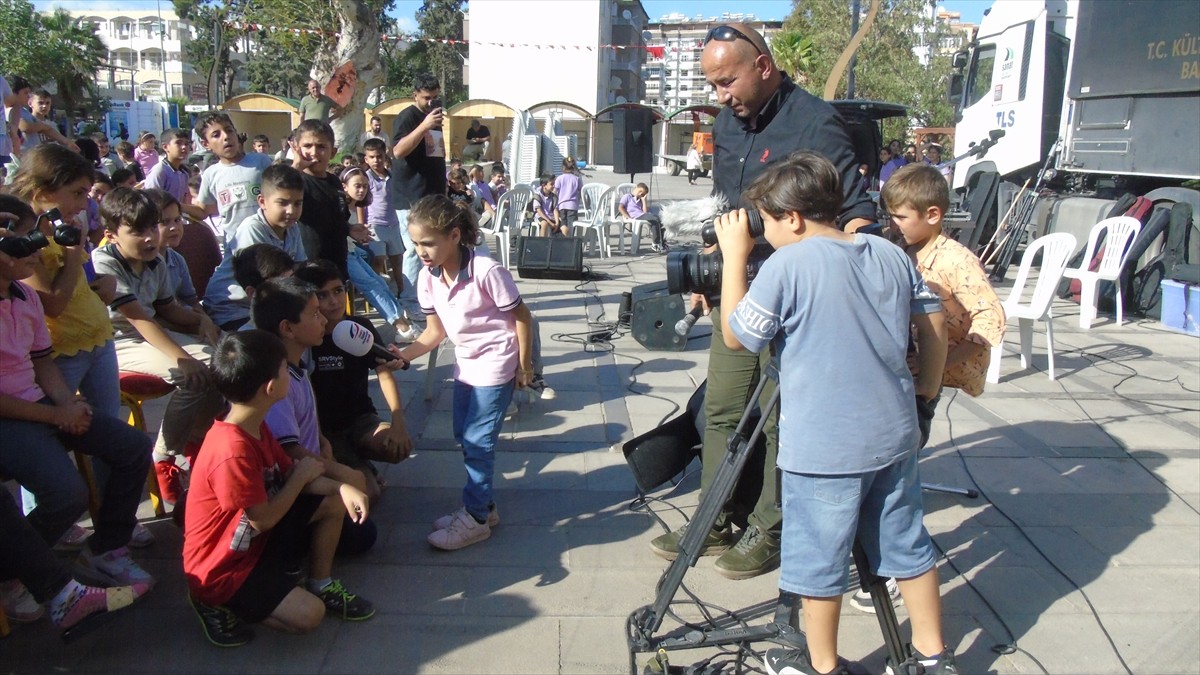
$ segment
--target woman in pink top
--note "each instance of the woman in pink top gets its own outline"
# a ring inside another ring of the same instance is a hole
[[[508,270],[489,257],[477,256],[472,247],[479,233],[475,215],[468,203],[457,203],[442,195],[429,195],[416,203],[409,214],[408,227],[417,255],[424,265],[416,285],[422,311],[427,317],[427,328],[418,339],[399,354],[407,362],[427,353],[449,336],[455,346],[456,365],[453,398],[453,428],[456,441],[462,446],[468,479],[463,491],[463,508],[436,520],[427,541],[436,548],[452,551],[487,539],[500,520],[493,499],[494,455],[503,420],[516,386],[527,388],[533,380],[532,353],[532,318]]]

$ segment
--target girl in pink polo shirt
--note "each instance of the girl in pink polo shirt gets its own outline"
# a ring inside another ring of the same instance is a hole
[[[500,520],[493,499],[494,455],[505,413],[516,387],[528,387],[533,378],[531,313],[523,302],[509,271],[492,259],[474,254],[473,246],[479,234],[476,217],[468,204],[458,204],[441,195],[429,195],[416,203],[409,214],[408,229],[423,267],[416,285],[423,313],[427,316],[427,328],[416,341],[399,354],[406,363],[430,351],[449,335],[455,346],[456,361],[453,401],[453,424],[456,441],[463,447],[467,481],[463,491],[463,507],[436,520],[427,541],[436,548],[452,551],[486,539]]]

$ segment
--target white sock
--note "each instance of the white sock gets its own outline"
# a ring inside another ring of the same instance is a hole
[[[332,577],[328,577],[318,580],[314,580],[310,579],[308,582],[309,590],[316,594],[321,592],[331,585],[332,581]]]

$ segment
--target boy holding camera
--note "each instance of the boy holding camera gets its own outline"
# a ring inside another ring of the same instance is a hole
[[[831,163],[818,154],[801,152],[767,168],[742,196],[762,214],[766,240],[778,250],[761,267],[752,287],[746,282],[746,262],[754,244],[743,209],[720,217],[715,227],[724,259],[721,314],[724,341],[727,348],[760,351],[773,341],[786,379],[782,379],[778,465],[782,475],[783,520],[780,590],[802,596],[808,650],[771,649],[765,657],[771,674],[845,672],[836,653],[841,596],[848,589],[848,557],[857,536],[876,575],[896,578],[912,618],[914,658],[930,673],[955,673],[954,656],[942,640],[936,555],[922,523],[923,511],[917,467],[918,426],[915,400],[937,396],[946,352],[941,306],[903,251],[883,239],[842,232],[834,224],[843,202],[839,175]],[[917,329],[921,367],[916,386],[905,362],[911,322]]]

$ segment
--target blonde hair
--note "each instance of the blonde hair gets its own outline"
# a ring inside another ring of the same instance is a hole
[[[949,190],[946,180],[938,170],[931,165],[919,162],[903,166],[890,176],[884,185],[881,194],[881,199],[888,208],[909,207],[919,211],[924,211],[930,207],[938,207],[944,215],[949,209]]]

